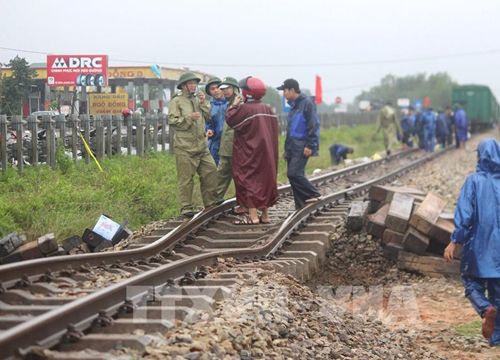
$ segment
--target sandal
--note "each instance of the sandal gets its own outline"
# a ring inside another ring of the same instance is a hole
[[[260,216],[259,219],[260,224],[270,224],[270,220],[267,221],[263,221],[262,216]]]
[[[234,225],[259,225],[260,223],[260,221],[255,222],[248,216],[247,216],[237,219],[234,221],[233,222]]]
[[[234,215],[243,215],[247,213],[247,209],[243,207],[239,206],[235,206],[237,207],[232,208],[231,213]]]

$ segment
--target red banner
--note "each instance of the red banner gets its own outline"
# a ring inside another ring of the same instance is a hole
[[[431,106],[431,100],[428,96],[424,96],[423,100],[423,104],[424,108],[427,108]]]
[[[322,84],[321,77],[317,75],[316,74],[315,92],[315,103],[317,104],[321,104],[322,102]]]
[[[108,60],[107,55],[47,55],[47,85],[52,86],[107,86],[108,82]]]

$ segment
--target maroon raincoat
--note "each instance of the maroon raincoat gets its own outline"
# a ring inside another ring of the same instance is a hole
[[[227,124],[234,129],[232,172],[236,190],[236,197],[238,205],[250,208],[259,208],[269,207],[276,203],[278,198],[277,183],[278,151],[278,124],[277,117],[269,106],[259,101],[253,101],[234,107],[229,107],[225,117]]]

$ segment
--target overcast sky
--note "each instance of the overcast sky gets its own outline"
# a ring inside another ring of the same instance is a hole
[[[400,76],[422,72],[431,73],[446,71],[459,83],[487,84],[500,97],[500,0],[421,0],[417,1],[389,0],[286,0],[210,0],[169,1],[161,0],[88,0],[80,2],[61,0],[0,0],[0,47],[56,54],[108,54],[112,65],[149,65],[155,63],[166,66],[185,66],[217,75],[241,78],[248,75],[261,77],[269,86],[278,86],[286,77],[296,78],[304,88],[314,89],[315,74],[322,76],[325,102],[331,102],[337,95],[348,101],[365,89],[376,84],[388,72]],[[4,63],[18,54],[31,62],[45,62],[45,54],[0,49],[0,63]]]

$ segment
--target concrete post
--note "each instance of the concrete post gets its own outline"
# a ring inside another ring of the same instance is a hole
[[[81,120],[84,132],[84,138],[88,145],[90,146],[90,120],[88,115],[81,115]],[[84,146],[83,142],[82,145],[83,148],[81,152],[85,154],[85,162],[86,164],[90,163],[90,155]]]
[[[78,153],[78,149],[79,133],[78,135],[79,129],[79,120],[77,115],[75,114],[71,114],[70,117],[70,124],[72,131],[71,137],[72,139],[71,144],[72,142],[72,152],[73,160],[77,162]]]
[[[154,153],[155,152],[157,152],[158,144],[158,121],[159,117],[158,114],[154,114],[152,118],[153,134],[152,145]]]
[[[59,130],[60,139],[62,140],[62,145],[65,146],[66,126],[66,120],[65,115],[61,114],[56,117],[56,123]]]
[[[38,126],[39,120],[35,117],[37,116],[30,115],[28,118],[28,126],[30,130],[31,134],[31,162],[33,166],[37,166],[39,157],[38,150]]]
[[[18,170],[21,174],[22,173],[24,165],[23,152],[23,121],[22,116],[15,115],[13,118],[12,126],[13,124],[16,130],[16,157],[18,164],[17,163]]]
[[[149,89],[149,84],[145,82],[143,85],[143,99],[144,97],[143,103],[143,107],[145,111],[145,113],[149,113],[150,112],[150,108]]]
[[[144,123],[142,118],[140,114],[133,114],[134,122],[136,126],[136,151],[137,155],[142,157],[144,154]]]
[[[102,160],[104,157],[104,128],[102,118],[101,116],[96,116],[95,122],[96,130],[96,156],[98,160]]]
[[[104,125],[106,128],[106,143],[105,147],[106,149],[106,153],[108,158],[112,156],[112,119],[111,115],[107,115],[103,117],[104,121]]]
[[[7,116],[5,115],[0,115],[0,151],[2,171],[4,173],[6,172],[7,168],[8,159],[7,154],[7,133],[8,127]]]
[[[116,132],[115,136],[116,140],[115,141],[116,155],[121,155],[121,137],[122,123],[122,119],[121,115],[113,115],[113,121],[115,122],[116,128]]]
[[[127,120],[126,118],[127,134],[127,155],[129,155],[129,157],[132,153],[132,125],[133,127],[132,120],[132,116],[128,116]]]
[[[152,123],[152,117],[150,113],[146,113],[145,116],[145,128],[144,147],[146,152],[150,150],[151,148],[151,136],[150,127]]]
[[[164,152],[166,151],[166,147],[168,136],[168,130],[169,132],[167,121],[167,115],[165,114],[160,114],[160,120],[162,132],[161,135],[161,142],[162,152]],[[170,145],[169,143],[169,147],[170,149]]]

